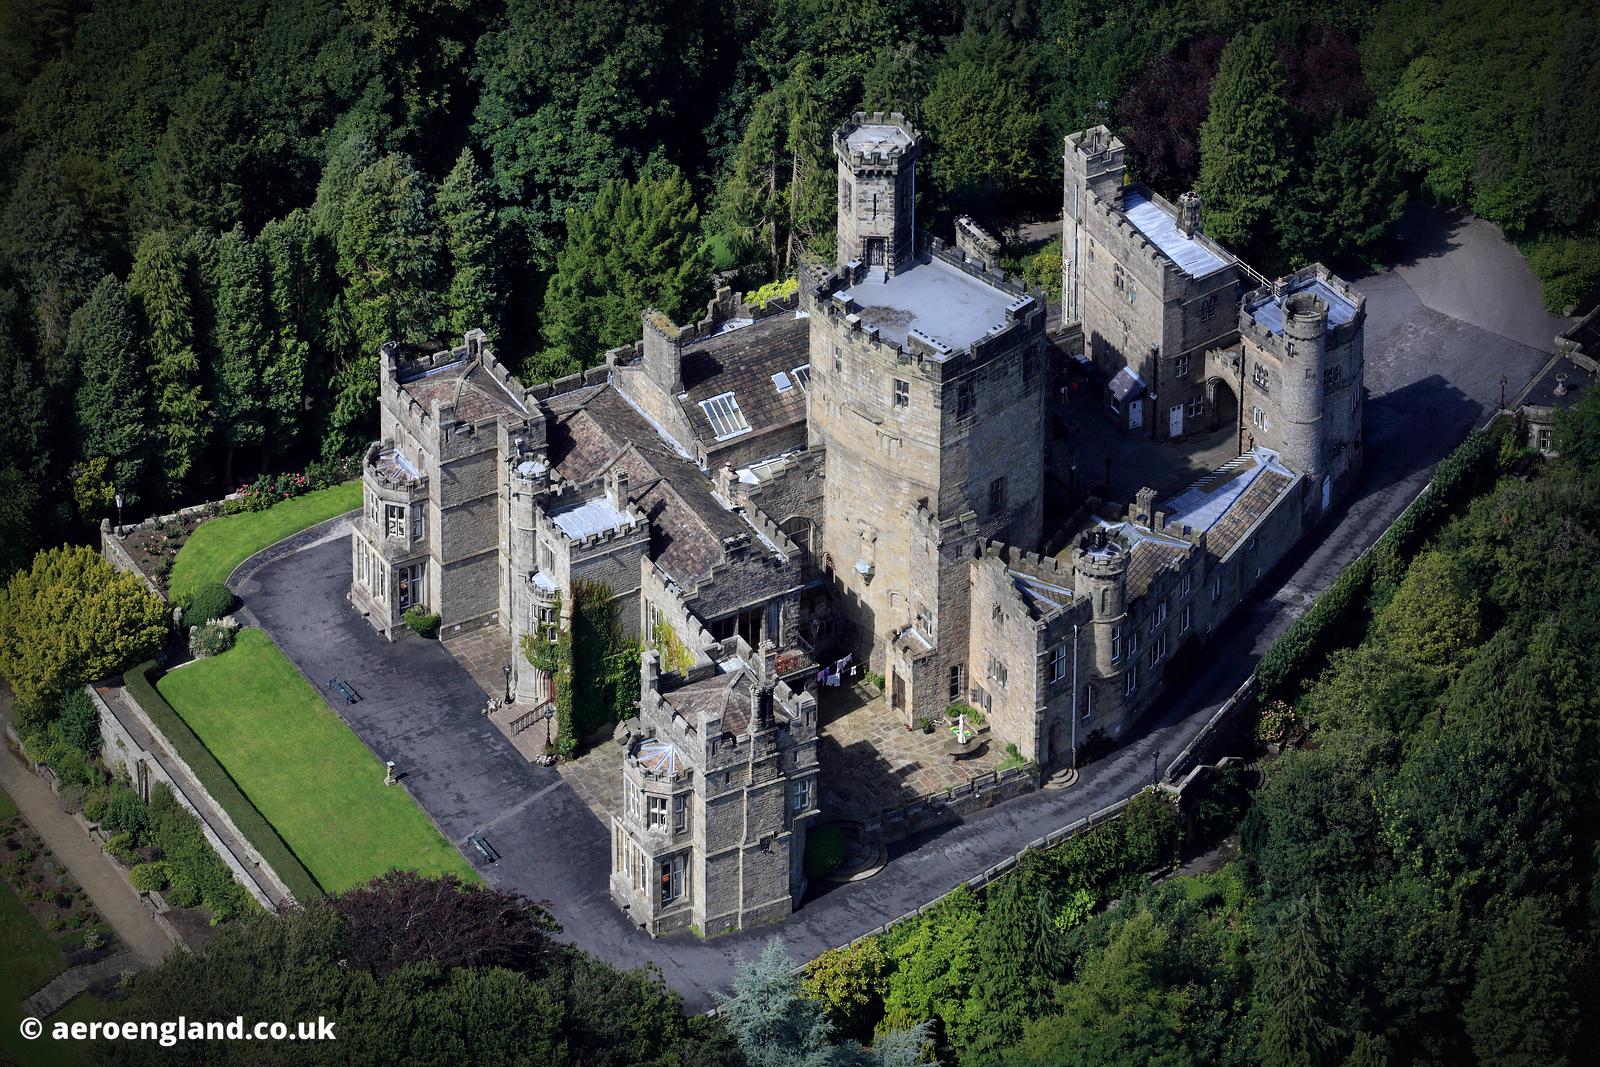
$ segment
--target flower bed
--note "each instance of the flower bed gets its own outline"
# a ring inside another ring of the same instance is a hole
[[[61,954],[66,967],[95,961],[119,950],[114,933],[98,913],[88,895],[19,814],[0,823],[0,875],[34,921]]]

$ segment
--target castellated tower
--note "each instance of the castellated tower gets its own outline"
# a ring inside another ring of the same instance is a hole
[[[1124,667],[1121,630],[1126,616],[1126,582],[1130,553],[1120,540],[1100,527],[1085,536],[1074,554],[1074,578],[1075,592],[1090,599],[1094,677],[1112,678]],[[1112,688],[1120,694],[1121,686]]]
[[[1242,397],[1244,445],[1274,449],[1284,465],[1306,477],[1306,511],[1322,513],[1349,489],[1361,466],[1364,297],[1320,265],[1313,265],[1244,297],[1239,320],[1244,368]]]
[[[1125,170],[1125,147],[1104,125],[1068,135],[1064,144],[1063,225],[1063,322],[1070,323],[1083,320],[1082,291],[1085,261],[1088,254],[1088,237],[1085,231],[1085,220],[1091,202],[1096,199],[1105,200],[1120,209]]]
[[[838,161],[837,252],[836,266],[857,262],[868,267],[882,267],[889,277],[910,265],[916,254],[915,211],[915,164],[920,152],[920,135],[900,113],[858,113],[834,134],[834,151]]]
[[[1313,482],[1322,475],[1323,431],[1323,370],[1326,361],[1327,305],[1310,293],[1298,293],[1286,299],[1284,310],[1284,346],[1286,354],[1281,395],[1277,406],[1284,423],[1278,435],[1280,457],[1287,466],[1306,475]]]

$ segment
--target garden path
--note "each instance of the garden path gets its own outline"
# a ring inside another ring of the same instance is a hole
[[[52,790],[8,746],[0,746],[0,785],[10,795],[25,818],[92,899],[98,911],[110,923],[124,945],[146,964],[156,965],[173,949],[173,942],[92,837],[70,815],[64,812]],[[10,691],[0,687],[0,721],[9,726],[12,716]]]

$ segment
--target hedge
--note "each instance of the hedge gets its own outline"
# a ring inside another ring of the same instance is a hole
[[[148,675],[154,663],[146,663],[125,673],[124,683],[129,693],[143,708],[179,756],[199,779],[201,784],[222,807],[237,828],[281,879],[296,900],[306,902],[324,897],[324,890],[279,835],[276,830],[244,794],[222,766],[149,680]]]
[[[1346,568],[1305,614],[1294,622],[1265,653],[1255,669],[1262,700],[1280,699],[1293,702],[1305,684],[1315,677],[1335,650],[1357,643],[1366,626],[1365,609],[1369,593],[1378,580],[1398,581],[1408,563],[1455,510],[1488,487],[1496,473],[1501,425],[1486,431],[1474,431],[1436,467],[1432,480],[1381,536],[1371,550]]]

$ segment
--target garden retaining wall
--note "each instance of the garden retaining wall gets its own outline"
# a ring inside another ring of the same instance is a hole
[[[227,815],[226,809],[206,791],[193,771],[174,751],[158,754],[145,747],[118,711],[92,687],[86,687],[100,714],[101,734],[104,742],[103,758],[112,768],[125,770],[143,800],[148,801],[150,783],[157,781],[166,783],[179,803],[197,819],[208,842],[237,880],[266,910],[274,912],[294,900],[286,885]],[[131,694],[125,692],[126,712],[132,714],[144,735],[156,739],[162,736]],[[223,824],[223,830],[232,840],[227,842],[213,824],[213,819]],[[191,797],[199,797],[207,812]]]

